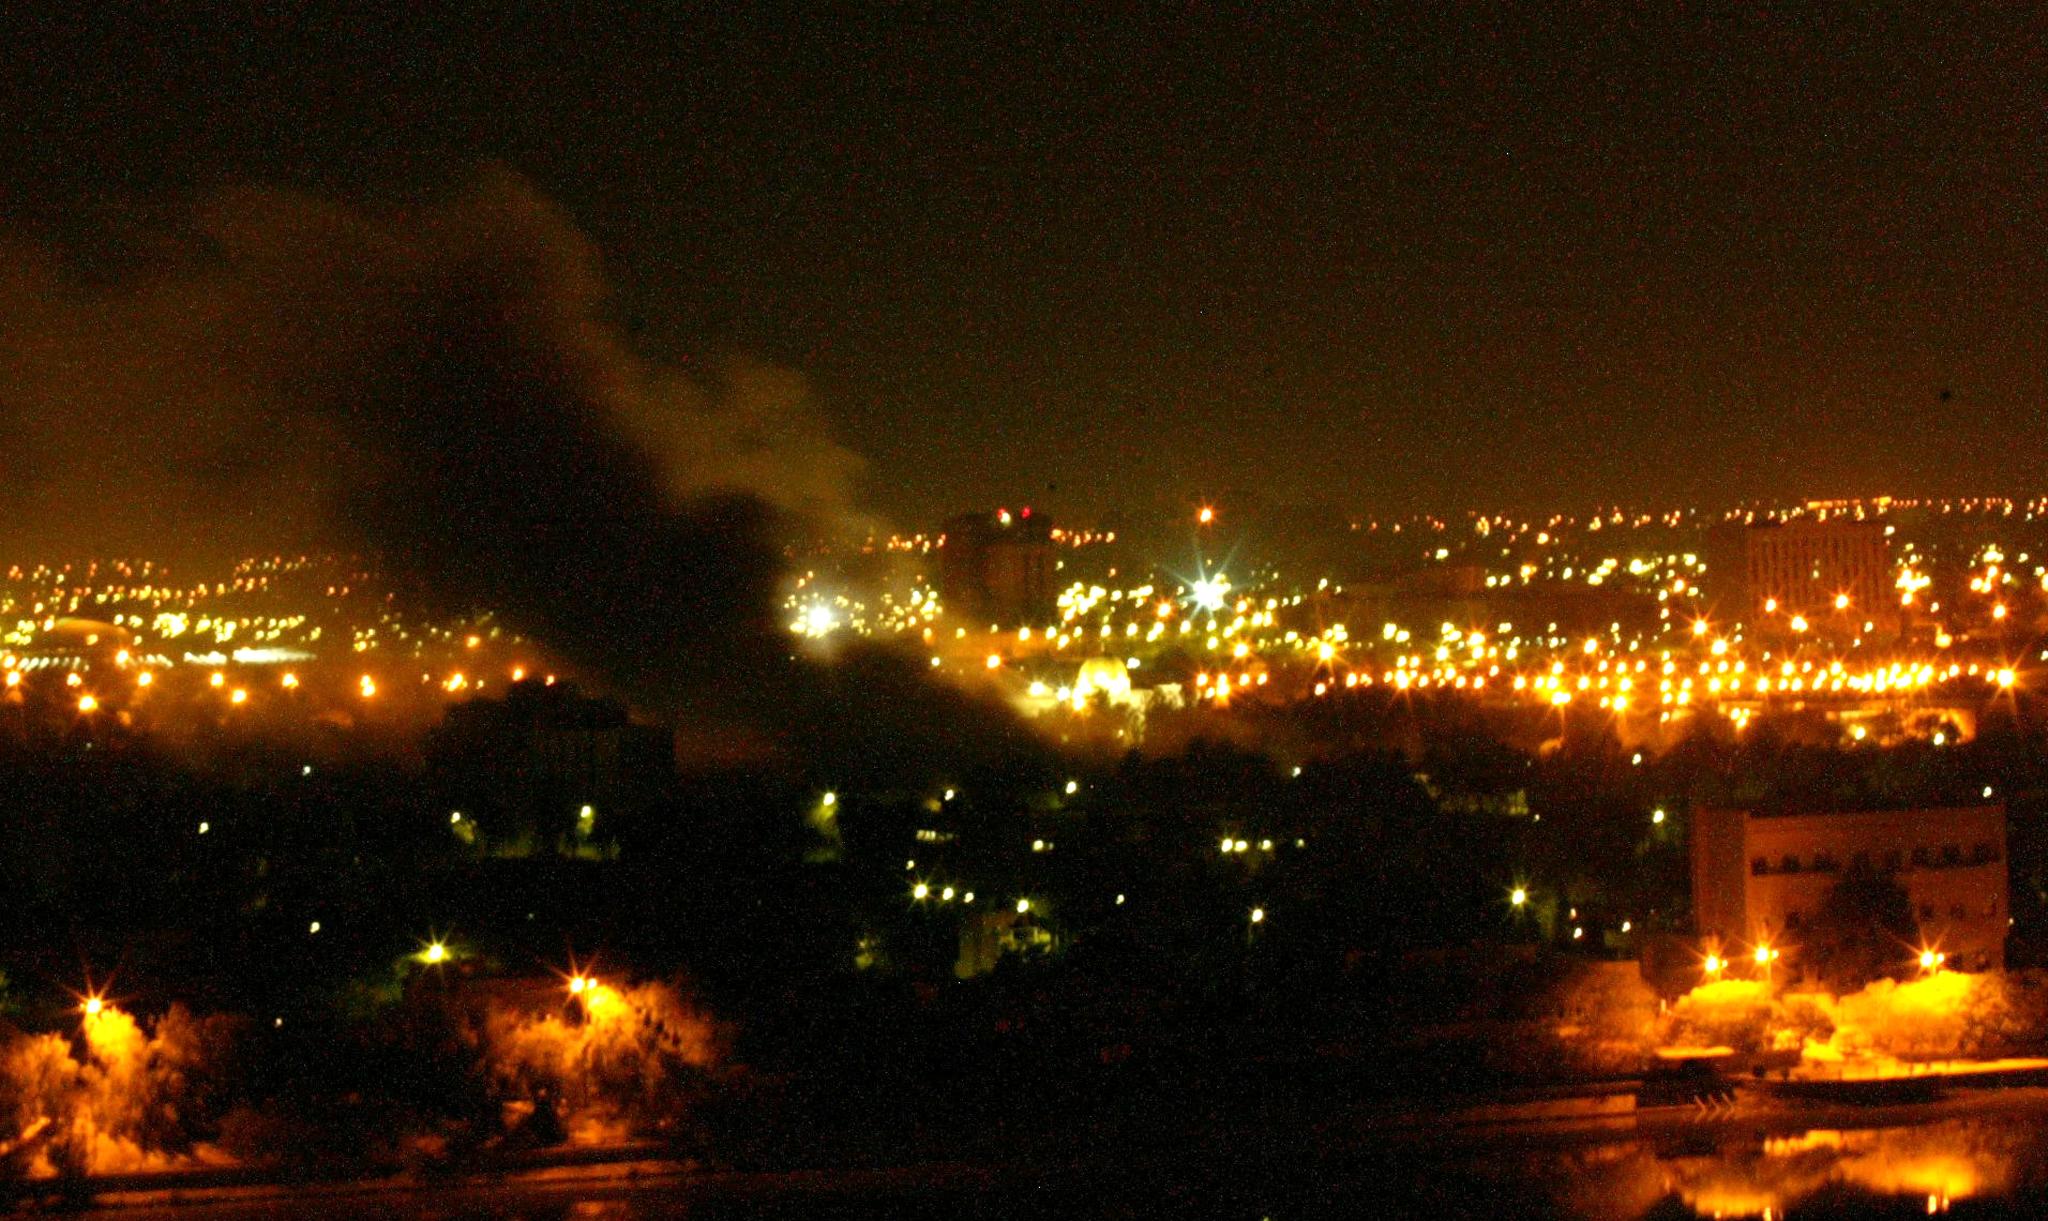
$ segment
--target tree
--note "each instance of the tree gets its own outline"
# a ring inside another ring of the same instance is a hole
[[[1910,964],[1910,950],[1919,935],[1910,898],[1895,879],[1862,863],[1854,864],[1828,892],[1808,932],[1805,956],[1824,984],[1839,995],[1858,990],[1878,978],[1890,977]]]

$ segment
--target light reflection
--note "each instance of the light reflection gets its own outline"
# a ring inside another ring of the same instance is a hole
[[[1782,1217],[1824,1194],[1837,1200],[1842,1189],[1923,1205],[1932,1213],[1948,1212],[1953,1202],[1984,1196],[2011,1196],[2018,1185],[2016,1167],[2032,1136],[2025,1121],[1952,1120],[1919,1126],[1862,1130],[1817,1129],[1795,1134],[1729,1143],[1708,1154],[1649,1159],[1645,1172],[1660,1174],[1681,1202],[1702,1217]]]

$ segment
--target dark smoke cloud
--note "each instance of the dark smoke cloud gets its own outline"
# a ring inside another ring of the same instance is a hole
[[[453,609],[487,608],[608,677],[643,702],[672,711],[721,694],[736,698],[785,659],[772,611],[782,528],[858,525],[848,493],[861,462],[819,427],[798,374],[739,360],[702,379],[639,358],[607,319],[596,252],[568,219],[515,175],[492,169],[455,197],[384,213],[278,190],[241,188],[207,199],[163,245],[113,279],[89,279],[48,249],[20,241],[0,247],[0,434],[7,465],[0,483],[0,560],[117,553],[190,560],[317,545],[367,551]]]

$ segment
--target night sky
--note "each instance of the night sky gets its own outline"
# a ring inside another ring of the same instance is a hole
[[[867,458],[863,500],[903,526],[974,504],[1035,501],[1073,519],[1178,511],[1198,498],[1343,510],[1715,505],[1746,497],[2039,492],[2048,482],[2044,446],[2044,60],[2041,25],[2020,6],[2004,25],[1897,14],[1614,16],[1597,4],[1558,14],[1435,4],[1352,16],[1044,18],[1040,5],[998,6],[1010,15],[751,9],[736,15],[483,5],[324,24],[251,11],[232,21],[144,27],[12,19],[0,101],[0,213],[15,235],[61,243],[87,272],[124,275],[195,196],[244,183],[283,184],[360,203],[417,198],[498,163],[556,201],[601,251],[617,318],[642,354],[691,369],[740,354],[806,373],[837,439]]]

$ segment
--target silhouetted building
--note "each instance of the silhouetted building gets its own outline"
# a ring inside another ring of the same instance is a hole
[[[493,851],[515,851],[554,848],[575,852],[612,839],[619,823],[647,809],[671,791],[675,772],[673,735],[665,728],[633,723],[618,703],[581,696],[569,683],[546,685],[529,679],[513,686],[502,700],[477,699],[451,707],[427,746],[430,772],[438,794],[489,838]]]
[[[1780,524],[1751,525],[1745,536],[1746,579],[1750,620],[1764,629],[1785,630],[1798,615],[1817,628],[1838,618],[1854,624],[1897,618],[1884,524],[1843,518],[1823,520],[1803,518]]]
[[[942,604],[946,611],[969,621],[1006,626],[1049,622],[1055,615],[1057,593],[1057,561],[1049,520],[1026,509],[1013,513],[1007,509],[959,515],[946,523],[939,551],[939,581]]]
[[[2008,925],[2005,807],[1995,804],[1978,807],[1785,815],[1771,815],[1731,809],[1702,809],[1694,816],[1692,838],[1693,903],[1696,931],[1738,958],[1758,945],[1783,946],[1795,958],[1802,931],[1816,918],[1829,891],[1848,869],[1860,867],[1894,879],[1907,893],[1925,945],[1947,952],[1949,965],[1968,970],[2002,966]]]

